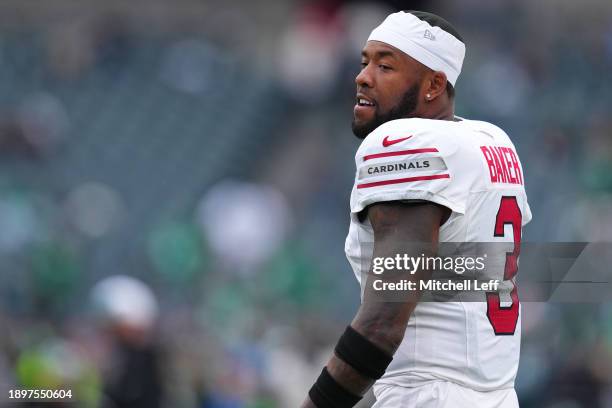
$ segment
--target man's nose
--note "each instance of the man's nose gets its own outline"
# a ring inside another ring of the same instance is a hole
[[[373,87],[373,81],[369,65],[368,65],[364,67],[363,67],[359,74],[355,77],[355,82],[358,87],[369,87],[369,88]]]

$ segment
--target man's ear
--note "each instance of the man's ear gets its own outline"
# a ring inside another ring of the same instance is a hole
[[[441,95],[446,91],[447,79],[446,74],[440,71],[431,71],[427,76],[427,80],[423,90],[424,90],[424,96],[426,101],[431,101],[435,99]]]

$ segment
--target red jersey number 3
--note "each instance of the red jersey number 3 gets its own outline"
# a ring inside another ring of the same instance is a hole
[[[506,259],[504,273],[504,280],[512,280],[518,272],[518,259],[520,252],[521,239],[522,215],[515,196],[502,196],[500,206],[495,220],[494,237],[505,237],[505,232],[504,228],[506,224],[512,226],[514,246],[513,251],[506,254]],[[516,285],[513,281],[513,288],[510,294],[512,302],[511,306],[501,306],[500,294],[496,292],[486,292],[487,308],[487,316],[491,324],[496,335],[514,335],[519,317],[519,299]]]

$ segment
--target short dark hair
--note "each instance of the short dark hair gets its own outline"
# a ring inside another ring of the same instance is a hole
[[[420,11],[410,10],[406,10],[405,12],[412,14],[421,20],[427,22],[432,26],[436,26],[447,32],[457,38],[459,41],[464,42],[463,38],[456,28],[446,20],[439,16],[432,13]],[[455,97],[455,90],[453,86],[450,82],[447,82],[446,89],[448,95],[451,100]]]

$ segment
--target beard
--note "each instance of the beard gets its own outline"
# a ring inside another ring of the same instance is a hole
[[[364,139],[369,134],[382,124],[392,120],[412,117],[415,112],[417,107],[420,88],[419,84],[415,84],[405,92],[400,101],[396,106],[386,113],[379,113],[377,104],[374,118],[368,122],[358,125],[353,118],[352,126],[352,130],[355,136],[360,139]]]

